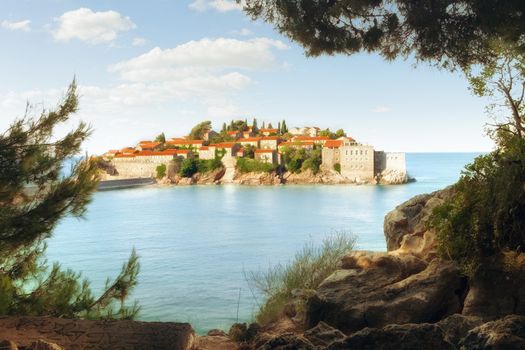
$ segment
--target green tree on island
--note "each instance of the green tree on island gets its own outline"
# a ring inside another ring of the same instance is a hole
[[[203,121],[192,128],[192,129],[189,136],[191,140],[202,140],[206,132],[212,129],[212,126],[211,121]]]
[[[162,132],[162,133],[158,135],[155,139],[156,142],[159,142],[164,144],[166,142],[166,138],[164,132]]]
[[[46,242],[61,219],[69,215],[81,218],[99,181],[96,159],[83,158],[74,162],[65,176],[62,168],[77,156],[82,144],[92,131],[84,122],[61,138],[55,138],[55,128],[68,121],[78,108],[78,101],[75,82],[72,82],[64,98],[56,109],[42,112],[38,118],[25,117],[14,121],[7,131],[0,135],[0,315],[43,315],[74,318],[133,318],[139,310],[136,304],[127,307],[125,302],[136,284],[139,265],[135,250],[114,281],[107,280],[105,291],[98,297],[93,294],[87,281],[80,274],[68,269],[64,270],[56,263],[49,267],[45,258]]]

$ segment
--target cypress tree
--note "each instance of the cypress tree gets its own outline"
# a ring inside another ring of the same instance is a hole
[[[125,305],[125,300],[136,284],[139,267],[137,256],[133,250],[130,258],[114,281],[108,280],[105,291],[98,297],[94,296],[87,281],[82,279],[81,275],[68,269],[64,270],[57,263],[49,267],[44,256],[46,246],[45,241],[52,236],[53,230],[62,218],[69,216],[82,217],[98,183],[98,161],[94,158],[84,157],[74,162],[68,174],[63,174],[62,168],[79,154],[82,142],[91,134],[90,128],[82,122],[74,129],[61,138],[54,138],[55,127],[68,121],[77,110],[78,102],[75,81],[70,86],[65,97],[56,109],[41,113],[36,119],[28,115],[13,122],[9,128],[0,135],[0,315],[44,315],[60,317],[119,318],[133,318],[139,309],[136,304],[129,307]]]
[[[283,120],[281,126],[281,134],[285,134],[289,131],[288,130],[285,120]]]

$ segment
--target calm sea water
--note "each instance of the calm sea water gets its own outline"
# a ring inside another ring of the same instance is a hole
[[[239,321],[249,321],[257,308],[258,299],[250,292],[243,272],[264,269],[273,264],[286,262],[308,241],[319,243],[327,235],[341,231],[356,234],[358,241],[358,248],[381,251],[386,249],[382,228],[384,215],[399,204],[415,195],[433,191],[455,182],[463,166],[471,161],[477,154],[451,153],[435,154],[407,154],[407,162],[410,175],[416,178],[418,182],[397,186],[287,186],[265,187],[217,186],[153,188],[134,189],[96,193],[85,219],[66,218],[57,228],[53,238],[49,241],[48,256],[50,261],[58,261],[64,266],[82,272],[92,283],[94,290],[100,291],[107,277],[116,276],[134,246],[140,255],[141,269],[139,284],[132,296],[143,306],[139,319],[151,321],[189,321],[199,334],[213,328],[226,328],[237,320],[237,308]]]

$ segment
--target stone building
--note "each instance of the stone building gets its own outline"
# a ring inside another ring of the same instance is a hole
[[[116,171],[118,176],[129,178],[139,178],[156,177],[156,168],[163,163],[168,169],[170,162],[177,158],[184,158],[192,157],[193,153],[189,150],[176,150],[172,149],[159,152],[149,151],[143,151],[133,154],[118,154],[111,161]]]
[[[267,137],[262,137],[260,141],[260,148],[263,149],[268,149],[277,150],[279,145],[282,140],[279,136],[265,136]]]
[[[279,131],[278,129],[272,128],[262,128],[258,130],[262,135],[267,136],[269,136],[273,134],[277,134]]]
[[[239,143],[235,142],[221,142],[223,143],[219,143],[210,145],[210,147],[214,147],[219,151],[220,151],[224,153],[224,157],[235,157],[237,153],[237,152],[241,146]]]
[[[300,135],[314,137],[318,136],[320,129],[319,127],[293,127],[295,128],[291,128],[288,132],[293,135],[296,136]]]
[[[343,138],[336,140],[331,140],[326,142],[322,150],[322,165],[327,169],[333,169],[335,164],[340,164],[341,174],[349,180],[359,182],[371,182],[378,176],[386,173],[399,175],[403,178],[406,178],[406,161],[404,153],[389,153],[381,151],[374,151],[373,146],[360,144],[349,138]]]
[[[288,142],[283,142],[278,145],[279,150],[280,150],[286,147],[294,148],[298,149],[300,148],[308,150],[312,150],[314,147],[314,142],[310,141],[286,141]]]
[[[215,159],[215,158],[216,152],[215,154],[216,148],[213,146],[201,146],[198,151],[199,159]]]
[[[278,155],[276,150],[270,149],[256,149],[254,155],[255,159],[259,161],[267,163],[276,164],[278,163]]]
[[[340,149],[340,154],[341,174],[348,179],[358,182],[366,182],[374,180],[375,176],[374,161],[374,151],[373,147],[369,145],[357,144],[353,142],[344,142]]]
[[[260,137],[248,137],[250,138],[239,139],[237,142],[244,146],[249,145],[251,145],[257,148],[259,148],[261,139]]]

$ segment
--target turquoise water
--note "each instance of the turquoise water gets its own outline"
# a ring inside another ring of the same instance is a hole
[[[133,294],[142,306],[140,319],[152,321],[189,321],[199,333],[214,328],[226,328],[237,320],[237,308],[239,302],[239,321],[249,321],[260,301],[252,295],[244,278],[244,272],[266,268],[270,265],[288,261],[306,241],[320,242],[326,235],[340,231],[351,232],[357,236],[359,249],[386,250],[382,227],[384,215],[399,204],[415,195],[433,191],[455,182],[459,176],[461,168],[477,155],[454,153],[450,154],[407,154],[407,162],[410,175],[416,178],[418,182],[397,186],[286,186],[264,187],[216,186],[145,188],[96,193],[84,220],[69,218],[61,223],[49,243],[48,256],[50,261],[59,261],[64,266],[81,272],[90,279],[95,290],[101,289],[107,277],[116,275],[134,246],[140,255],[141,269],[139,285]]]

